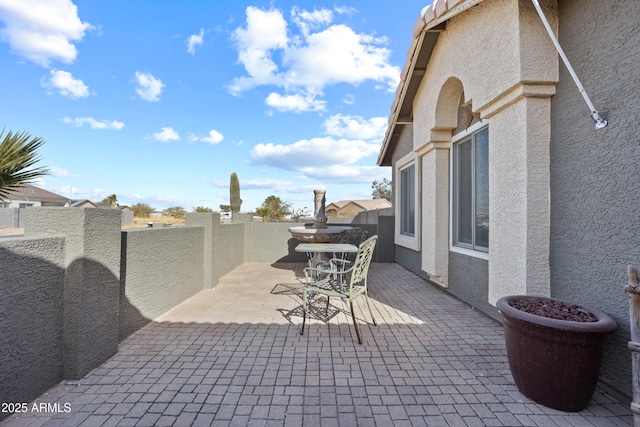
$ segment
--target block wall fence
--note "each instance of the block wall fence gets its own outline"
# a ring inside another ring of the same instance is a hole
[[[24,210],[24,236],[0,238],[0,385],[0,402],[29,402],[61,380],[80,379],[117,353],[119,342],[146,324],[202,290],[216,287],[220,278],[245,262],[306,262],[306,255],[293,251],[297,244],[288,231],[292,223],[269,223],[253,222],[248,214],[236,214],[233,223],[221,225],[219,213],[188,213],[185,226],[122,230],[120,210],[69,208],[32,208]],[[352,219],[354,224],[380,236],[376,257],[376,262],[394,262],[393,217],[369,213]]]

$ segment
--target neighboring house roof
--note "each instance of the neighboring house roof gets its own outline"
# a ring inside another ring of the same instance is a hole
[[[97,204],[96,207],[102,209],[118,209],[122,211],[132,211],[132,209],[128,206],[123,206],[119,205],[115,206],[102,204]]]
[[[83,199],[85,200],[72,200],[71,207],[82,207],[97,208],[98,206],[94,203],[87,199]]]
[[[413,29],[413,39],[407,53],[407,60],[402,70],[400,82],[396,91],[396,96],[392,104],[387,131],[378,157],[377,164],[383,166],[390,166],[390,156],[389,147],[394,144],[403,126],[413,123],[412,108],[413,100],[426,69],[439,34],[445,30],[446,21],[471,7],[480,3],[484,0],[435,0],[432,4],[422,9]]]
[[[10,200],[23,201],[29,201],[51,203],[56,203],[65,204],[69,202],[69,199],[38,187],[27,184],[21,186],[7,196]]]
[[[332,204],[327,205],[326,209],[330,209],[333,208],[339,210],[350,204],[354,204],[360,207],[364,210],[372,210],[388,208],[392,206],[391,202],[385,199],[368,199],[364,200],[346,200],[330,203]]]

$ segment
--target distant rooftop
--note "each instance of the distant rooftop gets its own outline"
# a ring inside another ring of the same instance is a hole
[[[69,202],[68,198],[59,195],[35,186],[26,183],[7,196],[10,200],[25,201],[33,201],[51,203],[60,203],[64,204]]]
[[[326,207],[334,206],[338,209],[341,209],[351,203],[355,204],[361,207],[365,210],[372,210],[388,208],[392,206],[391,202],[385,199],[366,199],[364,200],[344,200],[336,202],[331,203]]]

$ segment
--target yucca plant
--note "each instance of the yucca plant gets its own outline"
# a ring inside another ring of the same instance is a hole
[[[36,152],[45,142],[41,137],[32,137],[28,132],[22,132],[14,133],[10,131],[5,135],[4,128],[0,133],[0,200],[5,200],[22,185],[30,183],[37,178],[47,174],[49,170],[44,167],[33,167],[40,159]]]

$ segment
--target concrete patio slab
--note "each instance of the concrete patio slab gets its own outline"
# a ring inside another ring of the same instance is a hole
[[[79,381],[64,381],[27,405],[27,412],[13,415],[1,423],[1,427],[36,426],[430,426],[626,426],[633,423],[628,403],[599,386],[588,409],[578,413],[567,413],[540,406],[519,393],[511,379],[500,325],[396,264],[373,264],[370,273],[370,294],[378,326],[372,324],[362,298],[355,308],[364,343],[358,346],[347,309],[340,300],[332,301],[327,317],[324,313],[325,299],[315,300],[304,336],[298,333],[302,318],[301,291],[302,264],[267,264],[247,263],[230,272],[213,290],[204,290],[121,342],[118,354]]]

